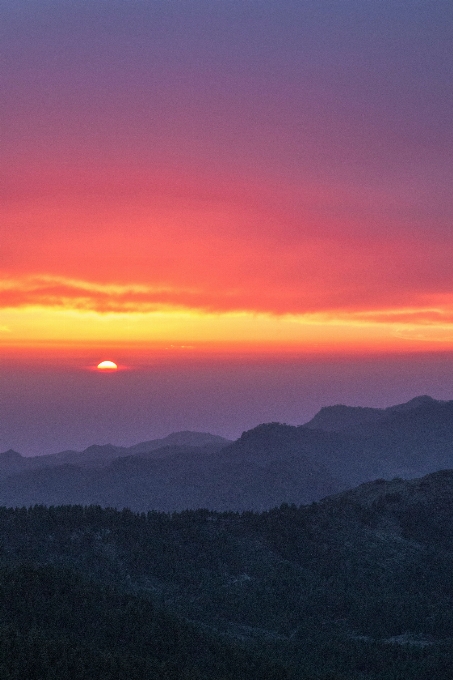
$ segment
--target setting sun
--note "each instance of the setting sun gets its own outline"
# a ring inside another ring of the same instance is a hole
[[[118,368],[117,364],[111,361],[107,360],[108,361],[104,361],[100,362],[97,366],[97,369],[103,371],[116,371]]]

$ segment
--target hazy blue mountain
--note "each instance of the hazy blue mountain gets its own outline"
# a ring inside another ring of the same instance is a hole
[[[453,402],[436,401],[428,397],[422,397],[385,410],[385,416],[376,420],[372,419],[339,431],[315,429],[304,426],[298,427],[276,423],[264,424],[244,433],[241,438],[220,451],[217,457],[240,462],[252,462],[258,466],[267,464],[272,460],[287,460],[301,457],[319,464],[345,487],[350,487],[365,481],[380,478],[390,479],[394,477],[412,478],[439,470],[453,467]]]
[[[94,466],[106,464],[112,460],[124,454],[125,448],[109,444],[101,445],[94,444],[81,451],[69,450],[47,455],[33,457],[40,459],[32,461],[39,466],[59,465],[67,463],[88,466]]]
[[[445,402],[419,396],[410,402],[387,409],[376,419],[365,409],[366,417],[359,423],[356,415],[364,416],[355,408],[342,420],[353,424],[339,431],[273,423],[263,424],[244,433],[237,441],[229,443],[218,437],[201,433],[177,433],[166,438],[123,449],[109,445],[90,447],[83,452],[70,452],[26,459],[11,451],[0,456],[0,502],[6,505],[61,504],[99,504],[103,506],[126,507],[141,511],[152,510],[176,511],[202,507],[214,510],[264,510],[283,503],[308,503],[368,480],[398,477],[409,479],[442,469],[453,468],[453,401]],[[185,440],[205,444],[196,446],[174,444]],[[336,415],[340,407],[333,407]]]
[[[400,406],[387,409],[384,417],[356,424],[340,431],[315,429],[305,426],[293,426],[276,423],[261,425],[243,434],[240,439],[225,448],[219,453],[219,457],[245,461],[253,461],[259,465],[274,459],[286,459],[296,456],[302,456],[321,465],[347,488],[362,482],[380,477],[387,478],[398,476],[406,478],[415,477],[441,469],[453,467],[453,402],[443,402],[423,397]]]
[[[436,400],[428,395],[420,395],[404,403],[388,407],[383,410],[389,413],[394,412],[398,412],[409,411],[424,405],[444,404],[446,402],[442,400]]]
[[[433,400],[425,400],[417,406],[409,409],[401,408],[390,410],[386,418],[362,428],[357,428],[351,435],[352,450],[355,450],[362,461],[366,461],[367,478],[400,476],[406,478],[416,477],[434,471],[453,467],[453,401],[437,402]]]
[[[144,442],[125,448],[126,455],[136,455],[150,452],[158,449],[162,451],[165,447],[176,446],[202,447],[213,445],[220,447],[231,443],[231,441],[223,437],[209,433],[196,432],[192,431],[179,431],[171,434],[163,438]]]
[[[0,504],[10,506],[77,504],[96,504],[118,508],[127,507],[137,511],[160,510],[169,512],[203,507],[215,510],[262,510],[284,503],[308,503],[342,488],[323,467],[301,456],[269,460],[265,464],[219,456],[219,452],[205,447],[166,447],[165,455],[158,459],[150,458],[146,454],[116,458],[107,466],[92,468],[70,464],[27,470],[0,480]]]
[[[219,447],[229,444],[230,440],[208,433],[189,431],[179,431],[162,438],[143,442],[127,447],[114,446],[110,444],[102,445],[93,445],[81,452],[73,451],[66,451],[41,457],[40,463],[44,459],[47,463],[55,464],[66,463],[89,466],[106,464],[118,457],[132,455],[146,454],[152,451],[160,450],[158,457],[164,457],[168,447],[177,446],[201,447],[212,445]]]
[[[385,410],[376,408],[366,407],[353,407],[340,404],[321,408],[319,412],[309,421],[303,426],[310,429],[317,429],[325,431],[342,431],[359,425],[366,424],[378,421],[385,417]]]
[[[24,460],[21,454],[11,449],[7,450],[7,451],[0,453],[0,477],[15,473],[20,471],[24,469]]]
[[[103,445],[94,444],[81,451],[67,450],[53,454],[49,454],[31,457],[26,457],[14,451],[10,450],[0,454],[0,478],[16,472],[67,464],[90,467],[95,467],[107,465],[113,460],[122,456],[145,454],[152,456],[151,452],[155,452],[155,457],[158,458],[173,454],[171,447],[175,446],[204,447],[206,453],[217,450],[231,442],[227,439],[208,433],[188,431],[175,432],[163,438],[138,443],[130,447],[122,447],[109,444]]]
[[[309,421],[304,426],[311,429],[320,429],[326,431],[338,431],[349,430],[362,425],[366,425],[387,419],[395,412],[400,412],[409,411],[423,405],[435,403],[443,403],[445,402],[435,400],[427,395],[423,395],[414,398],[405,403],[389,407],[384,409],[367,407],[353,407],[340,404],[321,408],[321,410]]]

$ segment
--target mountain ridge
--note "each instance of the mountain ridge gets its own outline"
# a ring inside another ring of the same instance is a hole
[[[384,420],[392,415],[392,413],[412,410],[422,405],[437,403],[447,403],[441,400],[436,400],[428,395],[420,395],[404,403],[384,408],[379,408],[355,406],[349,406],[338,404],[324,407],[310,420],[303,426],[312,429],[321,429],[327,431],[341,431],[354,427]]]
[[[46,454],[35,456],[23,456],[19,453],[11,449],[0,454],[0,473],[10,464],[22,465],[23,470],[68,463],[90,466],[106,464],[121,456],[136,455],[164,449],[169,446],[204,446],[215,445],[220,446],[229,444],[231,440],[209,433],[185,430],[172,433],[163,438],[140,442],[129,447],[125,447],[108,444],[101,445],[93,444],[81,451],[69,449],[52,454]]]
[[[6,505],[93,504],[144,511],[153,510],[169,512],[200,508],[221,511],[262,511],[285,503],[306,504],[374,479],[400,477],[410,479],[443,469],[453,468],[453,401],[440,401],[423,396],[384,410],[386,416],[336,431],[277,423],[265,423],[244,432],[238,440],[226,443],[215,435],[203,434],[199,442],[211,439],[214,443],[201,446],[166,445],[152,450],[148,442],[124,449],[106,445],[94,445],[76,456],[24,458],[11,451],[0,457],[0,472],[3,464],[3,477],[0,481],[0,502]],[[157,447],[164,441],[179,441],[188,433],[175,433],[166,438],[152,441]]]

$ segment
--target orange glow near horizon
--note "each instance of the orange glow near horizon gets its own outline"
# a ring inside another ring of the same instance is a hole
[[[412,310],[386,311],[381,313],[328,315],[322,314],[277,316],[268,314],[236,313],[207,313],[196,310],[168,310],[156,312],[101,313],[89,311],[36,308],[4,310],[0,332],[0,348],[19,355],[25,353],[70,353],[76,350],[83,353],[118,347],[124,354],[154,356],[163,355],[185,357],[215,353],[238,354],[307,353],[322,354],[336,352],[350,353],[440,351],[451,350],[453,346],[453,323],[430,322]]]

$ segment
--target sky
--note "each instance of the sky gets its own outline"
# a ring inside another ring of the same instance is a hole
[[[453,5],[439,0],[0,0],[0,450],[11,447],[29,454],[106,442],[129,444],[178,429],[206,429],[232,437],[266,419],[302,423],[321,406],[336,402],[385,406],[425,392],[439,398],[453,398],[453,254],[452,147]],[[107,358],[121,367],[114,375],[100,375],[92,368]]]

